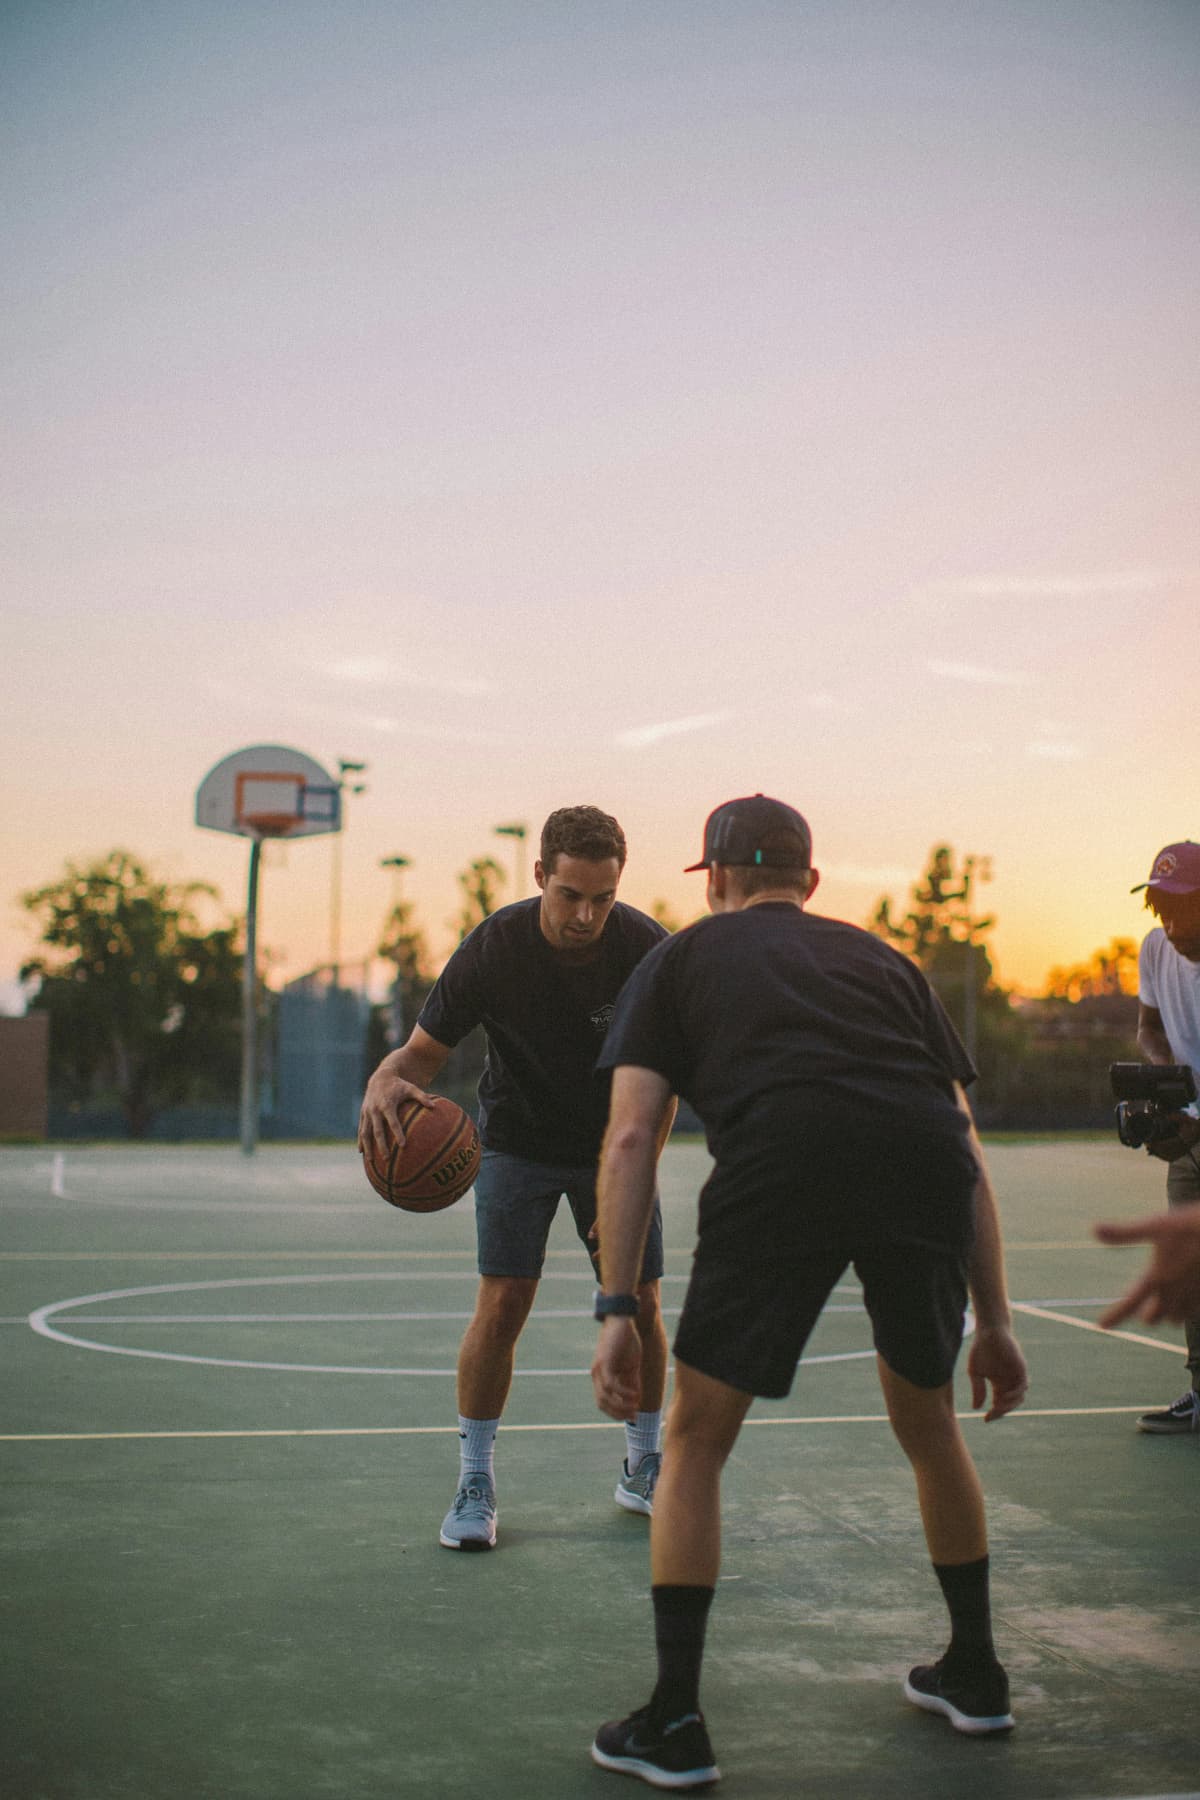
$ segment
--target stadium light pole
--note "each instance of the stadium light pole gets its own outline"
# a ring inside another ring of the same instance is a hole
[[[523,821],[498,825],[493,828],[495,835],[510,837],[516,840],[515,867],[516,898],[520,899],[526,896],[526,841],[528,834],[528,827]]]
[[[331,877],[330,935],[330,961],[334,988],[340,985],[342,870],[342,829],[334,835]],[[337,787],[344,831],[346,814],[341,798],[347,792],[360,795],[367,791],[365,783],[347,783],[347,775],[364,773],[369,765],[362,761],[339,758]]]

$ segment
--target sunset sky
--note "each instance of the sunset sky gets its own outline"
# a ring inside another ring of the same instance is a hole
[[[35,943],[18,895],[119,844],[169,878],[213,880],[230,912],[243,906],[247,845],[193,825],[196,784],[229,751],[262,742],[370,764],[343,838],[343,956],[352,961],[375,943],[394,889],[381,858],[411,857],[404,884],[439,958],[452,947],[458,869],[488,853],[512,871],[514,846],[493,827],[585,800],[618,814],[631,844],[623,898],[696,916],[703,877],[684,875],[713,804],[761,788],[807,813],[824,878],[815,909],[862,923],[883,891],[901,900],[937,841],[991,858],[999,978],[1022,989],[1149,921],[1130,891],[1164,842],[1200,834],[1193,643],[1199,592],[1200,7],[1191,0],[530,0],[147,6],[14,3],[0,10],[0,194],[7,254],[3,287],[0,1010],[21,1010],[16,971]],[[270,853],[259,925],[278,982],[328,958],[331,840],[318,838]]]

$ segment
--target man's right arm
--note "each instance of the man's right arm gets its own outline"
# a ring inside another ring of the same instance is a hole
[[[1026,1361],[1012,1332],[999,1213],[986,1163],[963,1087],[956,1083],[957,1102],[968,1121],[970,1141],[978,1169],[975,1193],[975,1238],[967,1277],[977,1324],[968,1354],[967,1367],[972,1389],[972,1405],[977,1408],[985,1404],[989,1382],[992,1390],[991,1404],[985,1415],[985,1422],[1001,1417],[1024,1401],[1028,1383]]]
[[[427,1090],[445,1064],[452,1048],[436,1040],[420,1026],[415,1025],[406,1043],[384,1057],[368,1081],[360,1116],[358,1146],[363,1152],[373,1147],[376,1156],[386,1156],[391,1143],[404,1144],[405,1138],[399,1115],[404,1102],[415,1099],[425,1106],[433,1105],[433,1097]]]
[[[1137,1035],[1137,1046],[1147,1061],[1158,1065],[1173,1064],[1176,1060],[1167,1036],[1161,1014],[1155,1007],[1139,1000]]]

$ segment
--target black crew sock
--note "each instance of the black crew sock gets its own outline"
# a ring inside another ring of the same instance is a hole
[[[711,1586],[659,1585],[652,1587],[658,1667],[658,1679],[651,1702],[652,1717],[661,1725],[699,1711],[699,1685],[707,1619],[714,1592]]]
[[[933,1564],[950,1613],[951,1639],[945,1658],[953,1665],[974,1666],[995,1663],[996,1657],[991,1626],[989,1579],[989,1557],[985,1555],[976,1561],[962,1564]]]

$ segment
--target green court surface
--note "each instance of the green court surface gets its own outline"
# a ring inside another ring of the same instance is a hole
[[[654,1678],[645,1523],[612,1503],[624,1440],[590,1398],[590,1274],[563,1207],[499,1443],[500,1548],[488,1556],[443,1551],[436,1534],[457,1477],[453,1362],[475,1289],[470,1199],[436,1218],[399,1215],[372,1196],[351,1149],[41,1149],[0,1150],[4,1351],[4,1795],[7,1800],[412,1800],[419,1796],[557,1800],[651,1791],[590,1764],[594,1726],[644,1701]],[[991,1146],[1032,1392],[1018,1416],[965,1426],[989,1497],[997,1642],[1012,1676],[1015,1732],[976,1742],[903,1702],[903,1673],[944,1646],[944,1609],[924,1554],[910,1474],[884,1423],[867,1330],[851,1275],[822,1320],[788,1401],[755,1406],[726,1476],[724,1565],[711,1625],[703,1699],[728,1795],[753,1800],[1044,1800],[1200,1793],[1200,1439],[1138,1435],[1134,1417],[1186,1387],[1178,1331],[1141,1326],[1103,1335],[1093,1321],[1142,1258],[1094,1244],[1090,1221],[1159,1208],[1163,1169],[1112,1140]],[[683,1296],[704,1150],[674,1143],[663,1164],[669,1309]]]

